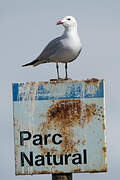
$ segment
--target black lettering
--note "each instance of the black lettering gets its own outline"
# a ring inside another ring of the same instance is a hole
[[[87,164],[87,150],[85,148],[83,151],[83,156],[84,164]]]
[[[38,166],[45,165],[44,156],[42,155],[38,155],[34,158],[37,159],[39,160],[37,160],[35,161],[35,165]],[[40,159],[38,159],[39,157]]]
[[[21,152],[21,166],[24,166],[24,158],[26,161],[29,165],[29,166],[33,166],[33,152],[30,152],[30,157],[28,158],[26,154],[23,152]]]
[[[47,155],[45,155],[47,158],[47,163],[48,165],[52,165],[52,163],[50,161],[50,157],[52,157],[52,155],[50,155],[50,152],[47,152]]]
[[[38,134],[37,134],[32,137],[37,139],[33,140],[33,144],[36,145],[42,145],[42,135]],[[39,138],[36,138],[37,137]]]
[[[47,134],[49,135],[45,135],[44,138],[44,144],[47,145],[47,140],[49,136],[50,138],[51,134]]]
[[[71,154],[65,154],[65,165],[69,164],[68,163],[68,158],[71,157]]]
[[[53,164],[58,165],[63,165],[63,155],[61,154],[60,153],[59,162],[57,162],[57,158],[56,155],[53,155]]]
[[[20,145],[24,145],[24,141],[29,140],[30,140],[31,136],[31,133],[28,131],[20,131]],[[25,138],[24,136],[25,134]],[[26,138],[26,136],[27,136],[27,137]]]
[[[53,143],[58,145],[58,144],[62,143],[62,140],[60,139],[61,140],[56,141],[56,136],[60,137],[61,139],[62,138],[62,135],[60,134],[54,134],[52,138]]]
[[[81,154],[77,153],[78,154],[73,154],[72,158],[73,157],[77,157],[72,160],[73,165],[74,164],[82,164],[82,158]]]

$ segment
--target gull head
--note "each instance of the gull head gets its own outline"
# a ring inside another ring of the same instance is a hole
[[[71,16],[65,16],[62,20],[58,21],[57,24],[58,25],[62,24],[65,28],[77,27],[77,22],[75,18]]]

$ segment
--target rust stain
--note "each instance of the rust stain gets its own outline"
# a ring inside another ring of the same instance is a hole
[[[81,171],[80,167],[79,169],[72,170],[71,172],[73,173],[77,173],[81,172]]]
[[[53,173],[56,174],[60,174],[61,173],[62,174],[66,172],[62,171],[59,171],[57,170]]]
[[[82,104],[84,103],[80,100],[61,100],[55,104],[51,105],[47,113],[47,118],[48,124],[50,123],[52,125],[51,123],[53,123],[54,127],[57,127],[57,129],[59,124],[61,128],[64,128],[72,126],[70,125],[74,126],[79,124],[83,129],[85,125],[85,124],[89,123],[90,119],[96,114],[96,104],[92,104],[88,105],[89,104]]]
[[[42,171],[39,173],[37,172],[37,174],[47,174],[52,173],[52,171]],[[36,173],[36,172],[34,173],[35,175]]]
[[[90,79],[83,81],[85,82],[87,86],[91,86],[91,85],[95,87],[96,91],[98,89],[100,84],[101,80],[94,78]]]
[[[105,164],[105,169],[107,169],[107,164],[106,160],[107,154],[107,148],[105,146],[102,148],[103,154],[104,152]]]
[[[102,149],[105,154],[107,151],[106,147],[103,147]]]
[[[64,79],[60,78],[62,79],[50,79],[50,83],[52,84],[56,84],[61,83],[61,84],[67,82],[72,82],[73,80],[69,78],[70,79]],[[74,80],[74,82],[75,82],[75,81]]]
[[[61,152],[62,154],[69,153],[78,152],[78,150],[76,148],[76,144],[80,144],[80,140],[76,140],[76,141],[73,139],[74,137],[73,127],[78,126],[79,126],[82,128],[83,128],[92,121],[92,119],[95,115],[98,116],[98,108],[95,103],[90,104],[86,104],[81,101],[82,100],[78,100],[74,99],[76,100],[61,100],[55,103],[53,101],[53,103],[49,108],[47,114],[46,122],[42,123],[41,123],[39,128],[43,135],[47,134],[49,130],[54,130],[58,132],[62,135],[62,139],[63,139],[61,146]],[[42,154],[46,154],[48,151],[54,153],[54,151],[57,155],[57,151],[51,147],[51,148],[48,149],[46,146],[45,148],[39,147],[41,148],[41,152]],[[87,142],[85,140],[81,142],[83,145]]]
[[[100,82],[100,80],[95,78],[91,78],[93,79],[88,79],[83,82],[86,82],[88,84],[95,84],[99,82]]]
[[[44,85],[48,85],[48,82],[44,82],[43,81]]]
[[[59,130],[59,131],[63,136],[63,141],[61,146],[62,148],[62,152],[63,154],[69,152],[69,153],[76,152],[78,151],[75,148],[76,142],[73,141],[74,133],[73,135],[72,127],[79,125],[80,125],[83,129],[85,125],[90,122],[90,120],[93,115],[93,113],[92,112],[95,107],[95,104],[89,105],[86,104],[84,108],[84,112],[82,112],[82,108],[83,104],[80,100],[62,100],[54,104],[50,107],[48,112],[47,115],[47,120],[49,128],[53,128]]]
[[[50,171],[39,171],[41,172],[37,171],[37,173],[38,174],[48,174],[53,172]],[[33,170],[32,174],[30,175],[32,175],[36,174],[36,171]]]
[[[98,170],[94,169],[89,171],[85,171],[85,173],[96,173],[107,172],[107,168],[105,166],[105,168]]]
[[[44,118],[46,116],[42,114],[41,115],[40,113],[39,118]]]
[[[104,114],[102,116],[103,119],[105,119]]]
[[[85,145],[86,144],[86,140],[84,138],[82,141],[82,145]]]
[[[57,169],[54,173],[51,171],[39,171],[41,172],[37,171],[37,175],[38,174],[65,174],[65,172],[63,171],[57,171]],[[105,163],[105,167],[103,169],[97,170],[95,169],[88,171],[86,169],[85,173],[96,173],[107,172],[107,166]],[[74,169],[76,170],[72,170],[71,173],[80,173],[78,172],[83,173],[85,172],[80,169]],[[27,175],[28,175],[28,170],[27,172],[26,170],[23,174],[20,173],[22,172],[16,172],[17,177],[19,175]],[[32,175],[36,174],[36,171],[33,170],[31,174],[30,172],[29,174]]]
[[[24,173],[18,172],[16,172],[16,176],[21,175],[28,175],[28,174],[32,176],[32,175],[37,174],[48,174],[53,172],[51,171],[39,171],[41,172],[37,171],[37,172],[33,170],[32,173],[28,173],[28,171],[24,171]]]
[[[103,128],[105,131],[106,127],[105,124],[103,122]]]

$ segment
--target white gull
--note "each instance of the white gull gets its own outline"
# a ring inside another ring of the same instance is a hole
[[[65,72],[66,74],[65,79],[68,79],[67,72],[67,63],[70,62],[71,62],[76,59],[79,55],[82,49],[82,46],[78,32],[77,26],[77,22],[75,18],[71,16],[67,16],[62,19],[62,20],[57,22],[57,26],[58,25],[62,24],[63,25],[65,29],[63,34],[55,39],[54,39],[48,43],[48,44],[37,58],[33,61],[22,66],[27,66],[31,65],[36,66],[40,64],[54,62],[56,63],[57,73],[58,79],[60,78],[59,75],[59,68],[58,63],[65,63]]]

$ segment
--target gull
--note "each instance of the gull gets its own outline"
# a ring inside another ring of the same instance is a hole
[[[59,72],[59,64],[57,63],[65,63],[65,79],[68,79],[67,68],[67,63],[71,62],[76,59],[79,55],[82,49],[82,46],[78,32],[77,23],[76,19],[74,17],[70,16],[66,16],[61,20],[57,22],[57,25],[63,25],[65,29],[62,35],[56,38],[49,42],[47,46],[45,47],[41,53],[36,59],[29,63],[22,65],[23,67],[26,66],[31,66],[29,65],[37,66],[40,64],[53,62],[57,64],[56,65],[58,79],[60,79]]]

